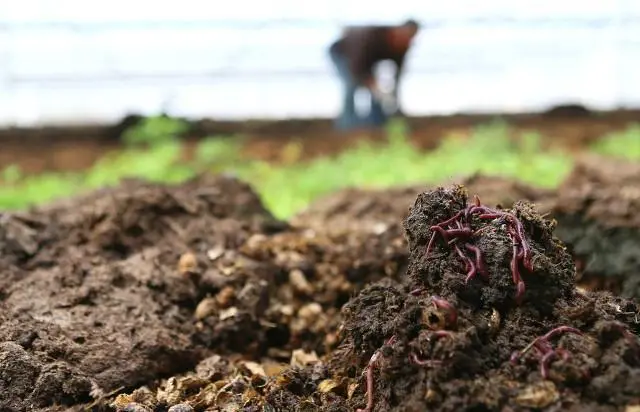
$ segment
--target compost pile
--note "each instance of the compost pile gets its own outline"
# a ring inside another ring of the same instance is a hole
[[[23,213],[7,213],[0,215],[0,371],[0,411],[83,409],[87,405],[108,410],[117,409],[116,395],[189,371],[200,371],[209,381],[220,374],[208,371],[229,363],[231,371],[259,371],[256,365],[270,373],[297,359],[316,359],[336,345],[340,306],[371,280],[399,276],[406,271],[407,254],[401,231],[387,231],[374,237],[362,232],[329,236],[304,227],[295,228],[273,217],[248,185],[230,177],[203,177],[180,185],[168,186],[130,181],[119,186]],[[216,400],[202,400],[202,405],[221,404],[223,396],[216,396]]]
[[[640,253],[640,212],[640,163],[588,156],[581,159],[559,189],[553,205],[549,207],[558,221],[557,235],[569,246],[572,253],[576,258],[579,269],[580,283],[590,288],[600,288],[614,291],[622,296],[640,299]]]
[[[26,212],[0,214],[0,411],[50,410],[143,411],[303,411],[520,410],[529,409],[619,410],[640,403],[640,355],[637,341],[639,308],[632,302],[605,292],[577,293],[571,255],[553,235],[554,226],[521,199],[537,200],[550,194],[500,179],[478,176],[462,181],[470,192],[483,196],[479,205],[458,185],[425,192],[417,187],[378,191],[348,190],[320,201],[287,223],[272,217],[249,186],[231,177],[201,177],[180,185],[168,186],[131,181],[116,187]]]
[[[410,250],[409,281],[402,285],[384,281],[368,287],[346,305],[344,311],[343,342],[330,358],[332,379],[348,378],[357,383],[357,388],[342,408],[359,408],[363,411],[412,410],[520,410],[528,408],[590,410],[616,410],[640,402],[640,353],[638,305],[601,291],[588,295],[575,289],[575,269],[570,255],[553,234],[554,224],[542,218],[528,202],[516,202],[511,210],[486,207],[476,197],[470,205],[462,187],[442,188],[421,194],[404,222]]]

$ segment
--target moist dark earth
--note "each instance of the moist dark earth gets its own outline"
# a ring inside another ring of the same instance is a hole
[[[581,282],[592,288],[601,288],[614,291],[622,296],[640,298],[640,206],[640,163],[623,162],[595,157],[585,157],[577,165],[559,189],[555,201],[553,213],[559,224],[556,233],[570,248],[577,261],[580,270]]]
[[[640,404],[640,310],[634,300],[619,296],[621,285],[637,282],[637,270],[629,262],[596,270],[574,264],[589,261],[592,253],[616,263],[618,250],[607,245],[601,232],[571,234],[590,219],[638,234],[630,198],[633,178],[594,167],[590,175],[576,171],[559,191],[537,189],[503,179],[478,175],[436,187],[416,186],[379,191],[349,189],[319,200],[286,223],[270,215],[250,186],[231,177],[201,177],[173,187],[128,180],[119,186],[28,211],[0,214],[0,411],[120,410],[127,411],[351,411],[368,406],[367,371],[372,370],[372,411],[469,411],[570,410],[617,411]],[[466,238],[444,240],[437,236],[428,255],[426,250],[434,225],[475,204],[474,193],[492,211],[511,208],[523,228],[517,237],[509,216],[487,220],[472,213],[462,224]],[[512,271],[514,237],[530,246],[533,271],[524,268],[522,251],[516,260],[526,289],[518,305]],[[537,345],[512,363],[509,358],[543,334],[562,326],[578,329],[580,334],[565,332]],[[620,205],[609,214],[593,215],[594,197],[610,188],[601,204]],[[577,279],[592,272],[590,279],[613,277],[620,281],[577,288]],[[550,352],[546,379],[542,377],[538,358]],[[472,266],[484,274],[463,283]],[[620,179],[631,179],[626,194],[620,195]],[[578,189],[581,177],[592,190]],[[588,235],[595,239],[587,246],[579,245]],[[637,293],[627,287],[625,297]],[[473,246],[482,253],[477,261]]]

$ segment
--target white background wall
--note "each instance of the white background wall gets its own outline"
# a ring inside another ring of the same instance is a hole
[[[458,111],[504,111],[535,110],[554,103],[578,101],[600,108],[640,104],[640,89],[640,1],[626,0],[484,0],[456,0],[444,2],[393,1],[394,9],[388,9],[389,3],[364,0],[326,0],[322,2],[239,0],[220,2],[199,0],[165,1],[138,0],[101,2],[81,0],[0,0],[0,125],[65,122],[110,121],[132,111],[152,114],[163,109],[178,116],[227,118],[332,116],[339,108],[340,90],[324,50],[345,23],[396,23],[410,16],[419,19],[425,26],[410,56],[402,96],[406,112],[417,115]]]

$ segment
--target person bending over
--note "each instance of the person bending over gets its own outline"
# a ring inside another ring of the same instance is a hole
[[[333,42],[329,48],[329,54],[344,88],[342,112],[336,120],[335,124],[338,129],[351,129],[364,126],[371,126],[378,127],[386,124],[387,118],[384,108],[388,106],[395,106],[395,113],[401,113],[398,101],[398,84],[402,74],[406,55],[419,28],[419,24],[414,19],[409,19],[402,24],[394,26],[386,25],[373,25],[357,27],[348,27],[344,29],[341,37]],[[393,62],[396,68],[395,73],[394,86],[391,92],[381,91],[373,72],[376,64],[386,60]],[[360,118],[356,112],[355,101],[355,94],[361,88],[366,88],[371,94],[371,108],[368,116]]]

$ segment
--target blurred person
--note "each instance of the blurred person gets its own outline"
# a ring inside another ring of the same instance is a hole
[[[336,127],[343,130],[367,126],[380,127],[386,123],[388,116],[385,112],[385,107],[395,107],[394,114],[402,114],[398,100],[398,91],[399,81],[403,72],[405,57],[419,28],[419,24],[414,19],[410,19],[397,26],[383,25],[373,25],[357,27],[346,27],[343,31],[342,36],[331,44],[329,48],[329,54],[344,88],[342,112],[335,122]],[[373,72],[376,64],[386,60],[391,61],[396,66],[393,89],[389,92],[381,90]],[[364,87],[370,92],[371,102],[369,114],[362,119],[356,112],[355,97],[357,91]]]

